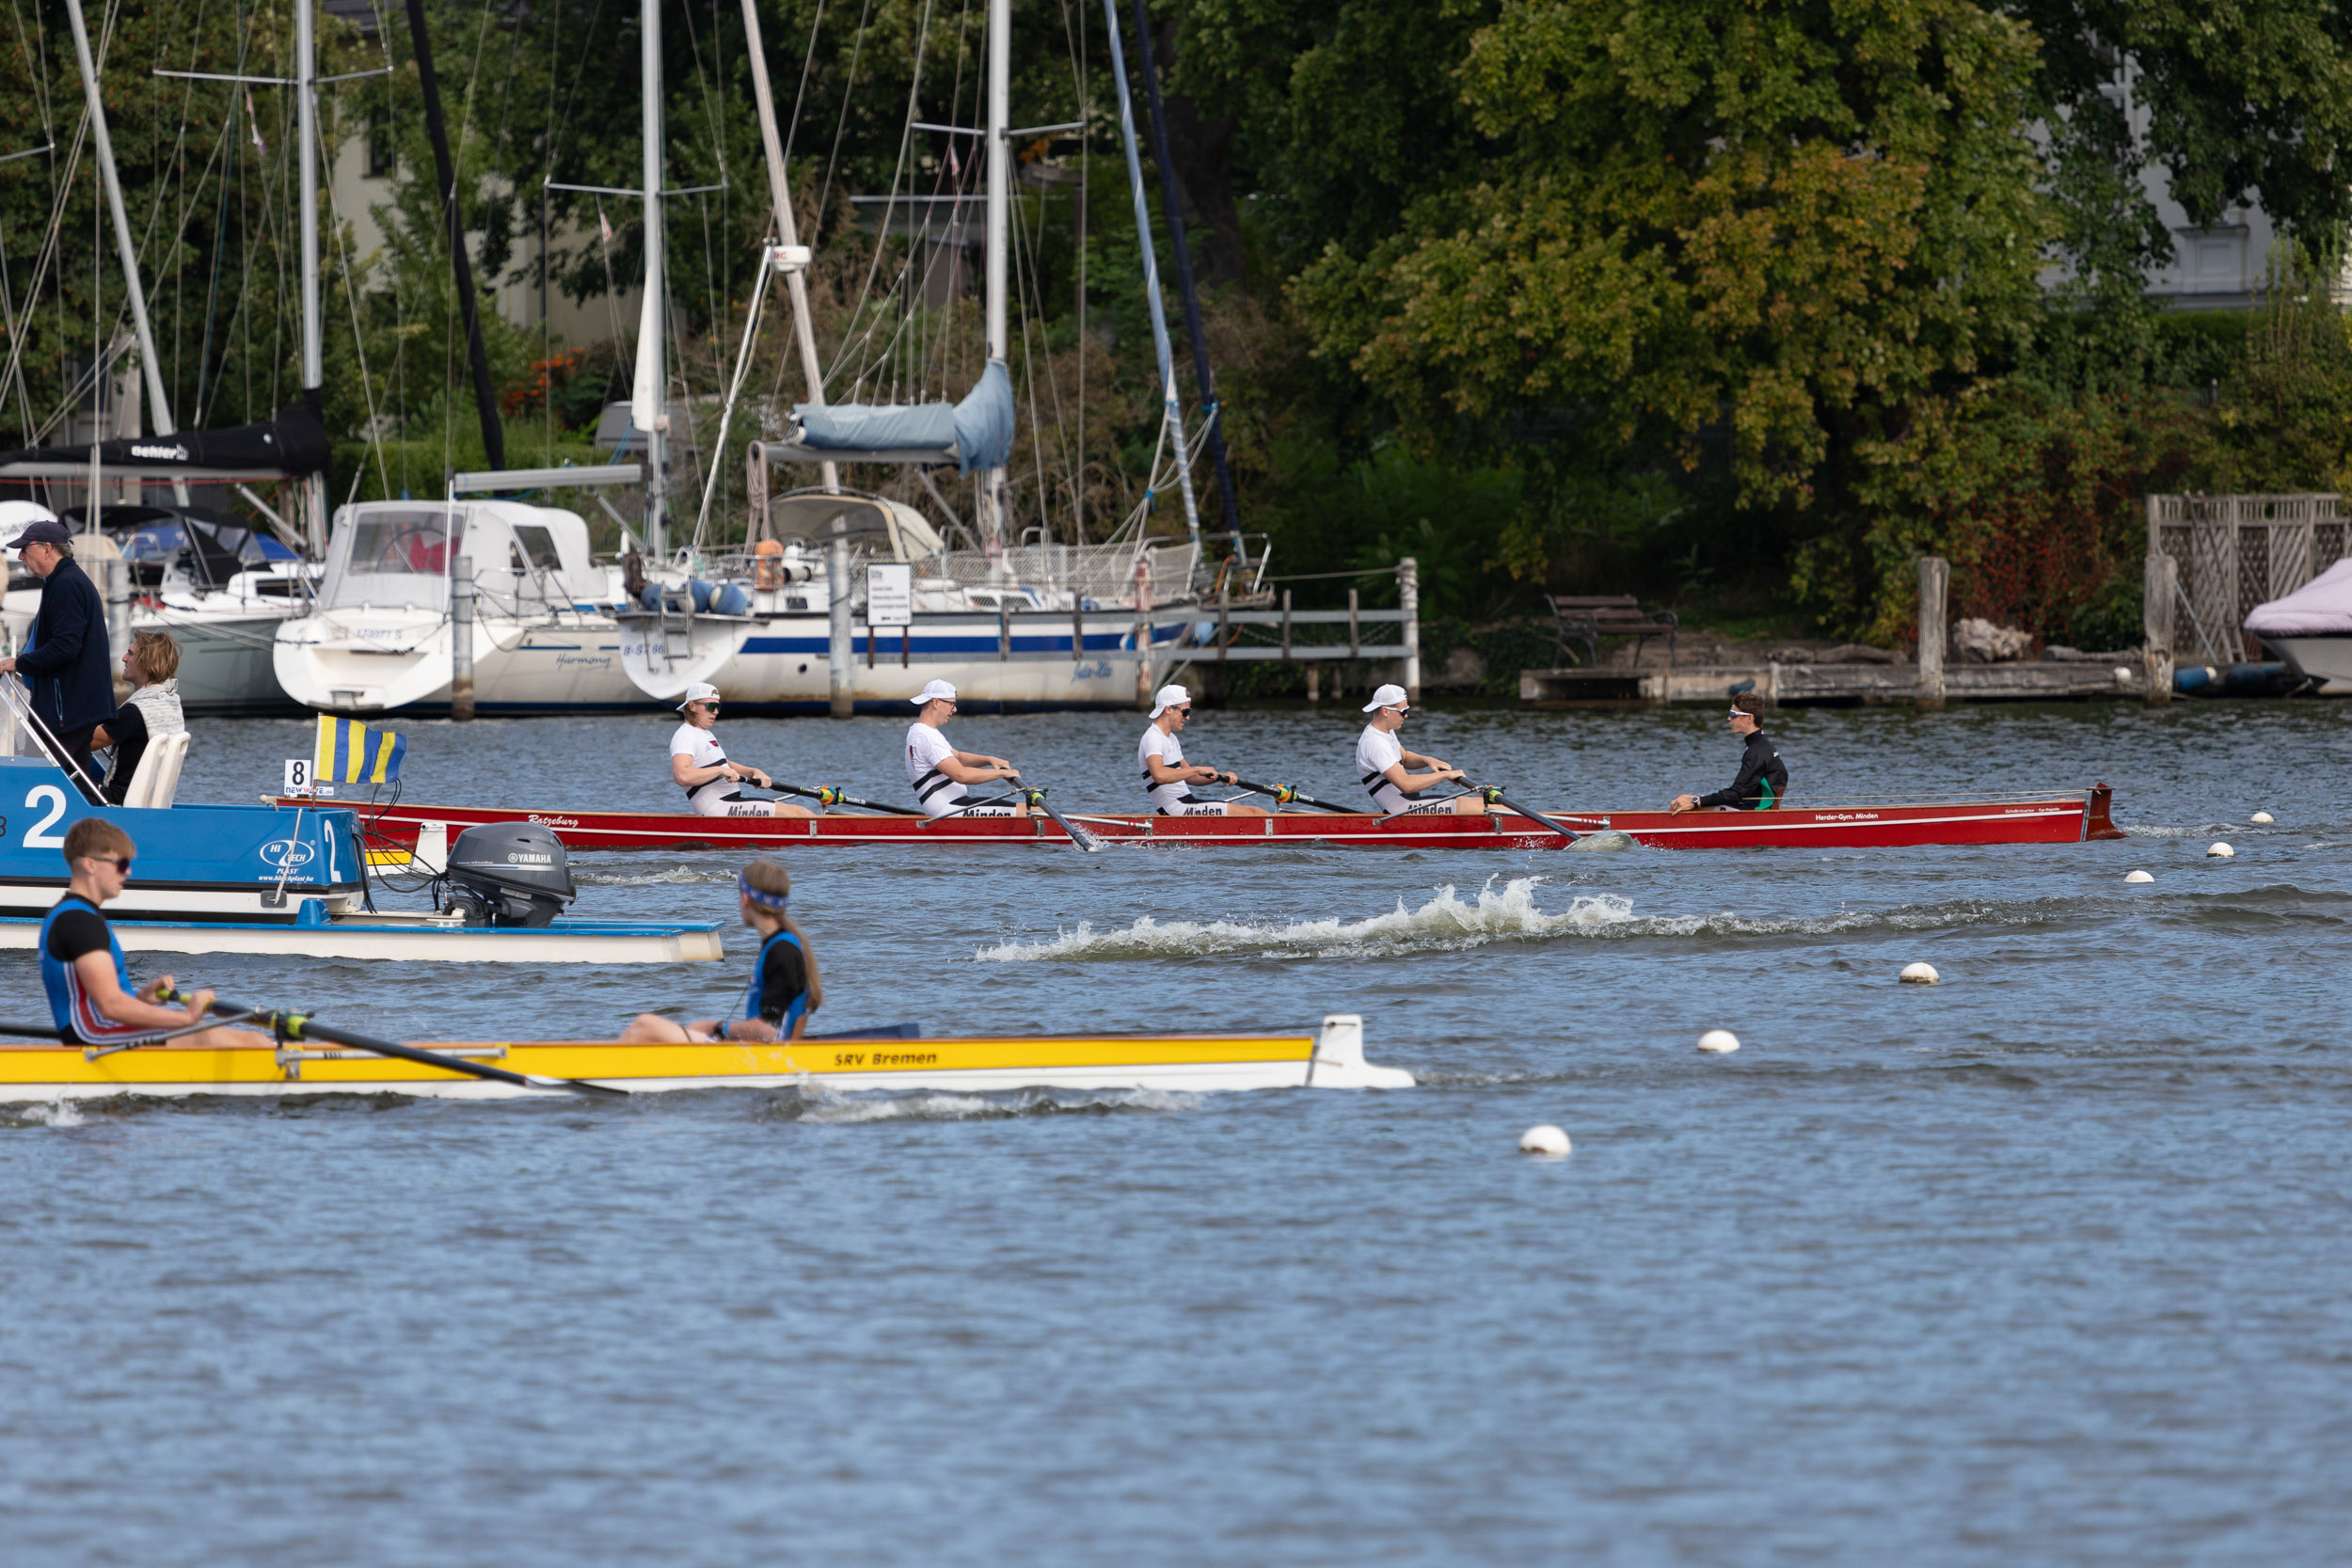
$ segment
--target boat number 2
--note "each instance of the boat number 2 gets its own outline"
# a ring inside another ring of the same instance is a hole
[[[35,786],[25,797],[24,805],[29,812],[40,805],[45,799],[49,806],[47,814],[32,824],[23,843],[28,847],[61,847],[64,842],[63,835],[48,832],[63,816],[67,808],[66,797],[59,787],[49,784]]]

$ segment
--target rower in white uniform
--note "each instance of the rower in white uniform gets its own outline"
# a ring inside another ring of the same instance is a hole
[[[1261,816],[1272,814],[1264,809],[1228,801],[1197,800],[1190,791],[1193,784],[1237,784],[1234,773],[1185,763],[1179,736],[1190,717],[1191,702],[1186,687],[1171,684],[1158,689],[1150,722],[1139,740],[1137,757],[1144,787],[1157,815],[1179,816]]]
[[[1011,800],[966,806],[967,786],[1005,783],[1018,785],[1020,774],[1007,759],[957,750],[946,738],[941,728],[957,714],[957,690],[949,682],[934,679],[913,700],[921,711],[906,736],[906,770],[909,784],[925,814],[933,818],[951,814],[973,816],[1005,817],[1029,816],[1028,806]]]
[[[713,731],[721,704],[717,689],[708,684],[695,683],[678,707],[685,721],[672,737],[670,762],[674,781],[686,791],[691,809],[699,816],[740,817],[811,817],[823,810],[783,801],[744,799],[736,785],[747,781],[763,789],[775,787],[764,770],[729,762]]]
[[[1406,692],[1395,684],[1381,685],[1363,711],[1375,716],[1360,736],[1355,754],[1359,772],[1377,809],[1383,814],[1483,814],[1490,808],[1476,791],[1422,802],[1416,798],[1439,785],[1463,780],[1466,775],[1438,758],[1405,749],[1396,737],[1407,712]]]

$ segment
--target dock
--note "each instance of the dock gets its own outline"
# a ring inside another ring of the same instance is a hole
[[[1748,682],[1773,706],[1851,706],[1918,702],[1922,689],[1917,666],[1904,663],[1767,664],[1738,666],[1684,666],[1670,670],[1611,669],[1520,672],[1520,702],[1537,707],[1669,705],[1676,704],[1720,704],[1733,687]],[[1941,701],[2001,702],[2121,698],[2144,702],[2149,681],[2146,670],[2119,664],[2068,662],[1946,666],[1941,674]]]

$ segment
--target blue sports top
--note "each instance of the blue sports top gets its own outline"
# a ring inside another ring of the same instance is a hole
[[[82,895],[69,893],[49,911],[41,925],[39,945],[43,984],[60,1037],[68,1042],[104,1043],[151,1037],[164,1032],[150,1025],[118,1023],[103,1017],[83,985],[73,961],[84,953],[97,951],[96,935],[103,930],[119,985],[126,992],[133,990],[122,948],[96,905]]]
[[[762,942],[744,999],[744,1018],[764,1020],[775,1025],[780,1035],[787,1037],[807,1010],[806,969],[803,945],[790,931],[780,928]]]

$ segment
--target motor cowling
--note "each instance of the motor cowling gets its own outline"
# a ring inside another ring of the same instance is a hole
[[[503,927],[546,927],[577,896],[565,847],[551,829],[531,823],[483,824],[465,830],[450,847],[446,870],[447,906],[464,914],[467,924]]]

